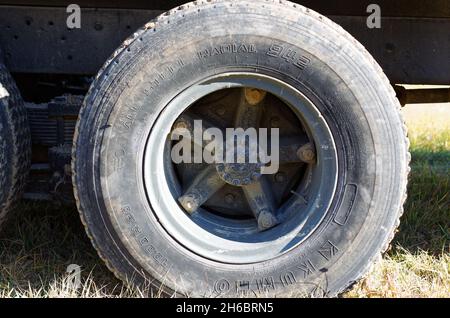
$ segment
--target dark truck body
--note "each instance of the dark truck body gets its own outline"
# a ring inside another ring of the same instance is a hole
[[[186,1],[162,0],[148,1],[134,0],[130,1],[80,0],[76,2],[82,9],[81,29],[69,30],[66,26],[67,13],[66,8],[72,1],[57,0],[53,1],[16,1],[0,0],[0,46],[4,52],[7,65],[12,73],[55,74],[71,74],[94,75],[112,52],[134,31],[162,12],[184,3]],[[392,83],[413,84],[450,84],[450,1],[446,0],[423,1],[419,0],[361,0],[339,1],[317,0],[300,0],[294,1],[329,17],[343,27],[364,44],[382,67]],[[368,15],[367,8],[370,3],[376,3],[381,7],[382,23],[381,29],[369,29],[366,24]]]

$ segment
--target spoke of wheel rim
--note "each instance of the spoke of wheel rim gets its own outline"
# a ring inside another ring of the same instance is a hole
[[[259,123],[261,118],[263,109],[262,104],[266,95],[265,91],[249,88],[243,88],[242,91],[239,105],[236,116],[235,125],[236,128],[240,128],[247,129],[252,127],[257,128],[259,127]]]
[[[316,154],[314,146],[309,142],[306,136],[293,136],[291,137],[281,137],[279,145],[279,153],[278,160],[279,164],[296,163],[306,163],[310,164],[315,163],[316,159]],[[272,159],[272,163],[275,162],[277,155],[276,157],[272,151],[270,144],[269,147]]]
[[[211,122],[202,118],[186,114],[182,114],[175,123],[172,130],[172,134],[179,137],[182,136],[186,138],[190,138],[195,144],[203,148],[211,141],[203,137],[205,131],[212,128],[220,130],[223,136],[225,135],[222,129],[215,125]],[[197,127],[195,124],[196,121],[201,121],[201,127],[197,123]],[[198,135],[196,137],[194,127],[196,130]],[[184,132],[188,132],[188,134],[184,134]]]
[[[258,227],[260,231],[267,230],[275,226],[279,223],[275,214],[276,209],[275,206],[275,202],[272,191],[268,183],[264,177],[261,180],[257,182],[243,187],[244,192],[250,207],[252,210],[258,222]]]
[[[183,208],[189,213],[191,214],[195,212],[202,205],[215,193],[223,187],[225,183],[219,176],[216,171],[215,166],[212,165],[202,171],[193,181],[184,195],[178,199]]]

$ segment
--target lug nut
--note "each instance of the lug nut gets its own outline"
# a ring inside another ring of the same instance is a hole
[[[233,185],[238,186],[242,185],[241,184],[240,180],[236,179],[235,179],[232,181]]]
[[[297,156],[304,162],[310,164],[315,163],[316,159],[316,154],[314,146],[310,143],[308,143],[300,148],[297,152]]]
[[[277,224],[277,220],[275,218],[270,212],[266,211],[263,211],[259,214],[258,219],[258,226],[261,231],[267,230],[273,227]]]
[[[191,214],[195,212],[198,208],[199,207],[197,201],[193,196],[189,195],[179,198],[179,201],[182,206],[187,212]]]
[[[245,96],[246,100],[250,105],[254,106],[258,104],[263,100],[266,95],[266,93],[265,91],[253,88],[245,88]]]
[[[175,129],[187,129],[188,127],[187,123],[183,121],[178,121],[174,126]]]

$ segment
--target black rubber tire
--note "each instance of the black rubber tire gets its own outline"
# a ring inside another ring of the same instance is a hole
[[[31,138],[29,130],[25,107],[19,91],[10,74],[2,62],[0,60],[0,227],[4,222],[8,214],[17,200],[20,196],[25,186],[30,166],[31,150]]]
[[[343,29],[328,19],[301,6],[285,1],[219,0],[190,3],[162,15],[134,34],[107,62],[90,89],[79,117],[73,151],[73,180],[79,210],[88,233],[103,260],[116,275],[123,279],[149,280],[157,287],[164,283],[164,292],[190,296],[273,296],[335,296],[344,291],[367,272],[370,266],[388,246],[399,223],[406,192],[409,158],[406,130],[400,115],[400,105],[389,82],[378,65],[364,48]],[[250,265],[234,265],[218,263],[195,255],[169,236],[149,209],[142,182],[142,161],[140,150],[146,139],[142,131],[154,123],[163,107],[184,88],[209,75],[225,71],[244,70],[276,76],[300,90],[313,101],[327,121],[335,138],[339,160],[339,183],[333,203],[322,223],[304,243],[276,259]],[[231,52],[220,48],[231,43],[243,49]],[[108,164],[120,154],[120,165]]]

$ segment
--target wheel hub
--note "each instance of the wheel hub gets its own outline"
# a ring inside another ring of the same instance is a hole
[[[262,175],[261,173],[262,163],[220,163],[216,164],[216,168],[217,172],[222,180],[229,184],[233,186],[243,186],[251,184],[259,181]],[[237,151],[234,151],[233,154],[237,154]]]

